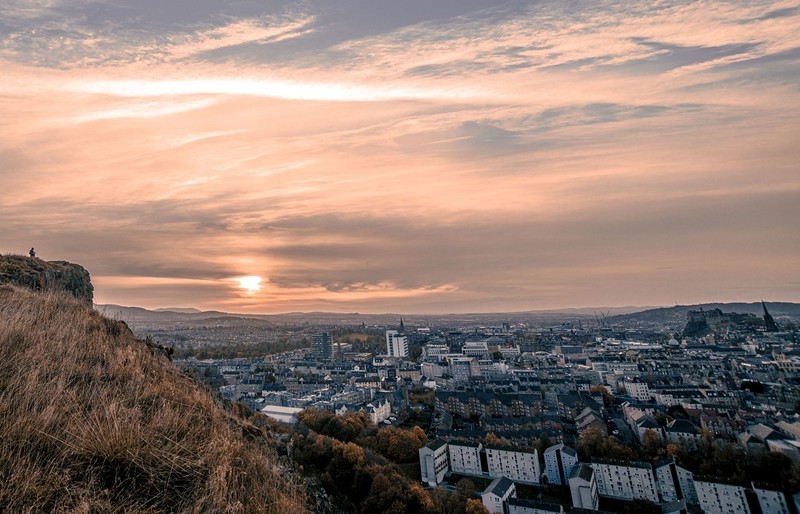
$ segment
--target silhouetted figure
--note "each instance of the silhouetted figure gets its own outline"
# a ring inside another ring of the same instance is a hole
[[[29,254],[31,258],[35,258],[36,257],[36,253],[34,248],[32,247],[29,252]]]

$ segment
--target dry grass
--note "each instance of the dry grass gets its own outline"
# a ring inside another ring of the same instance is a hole
[[[277,461],[260,430],[228,414],[208,392],[175,369],[164,356],[133,337],[123,324],[102,317],[80,301],[59,293],[36,293],[8,286],[0,286],[0,512],[176,512],[287,513],[306,512],[305,499],[295,483],[273,464]]]

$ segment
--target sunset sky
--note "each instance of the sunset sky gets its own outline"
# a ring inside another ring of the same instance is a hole
[[[678,1],[306,0],[2,0],[0,10],[0,253],[26,254],[33,245],[42,259],[75,261],[91,271],[96,303],[268,313],[297,311],[432,313],[511,311],[570,307],[683,304],[710,301],[800,301],[800,4],[796,1]]]

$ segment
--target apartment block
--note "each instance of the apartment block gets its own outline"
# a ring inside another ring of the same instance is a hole
[[[529,484],[539,484],[540,480],[540,466],[537,451],[529,452],[519,451],[502,447],[487,446],[485,449],[489,475],[494,477],[503,476],[508,478],[514,481]]]
[[[699,502],[699,506],[705,514],[751,514],[745,495],[745,489],[740,486],[714,482],[695,480],[695,487]]]
[[[562,485],[566,485],[569,476],[572,470],[578,463],[577,451],[563,444],[560,444],[549,447],[544,451],[545,471],[549,484]]]
[[[592,464],[596,477],[599,495],[623,500],[644,499],[655,503],[659,502],[658,494],[652,467],[649,463],[632,461],[622,462],[603,460],[596,460]]]
[[[419,449],[419,456],[422,481],[432,487],[439,485],[442,481],[449,468],[448,453],[448,446],[445,441],[437,439]]]

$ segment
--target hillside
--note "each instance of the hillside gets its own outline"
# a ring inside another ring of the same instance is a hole
[[[292,479],[278,466],[266,432],[226,411],[208,391],[175,369],[159,349],[135,338],[124,323],[106,318],[89,308],[86,301],[58,291],[35,292],[6,284],[0,286],[0,512],[189,512],[284,513],[307,512],[306,499]]]

